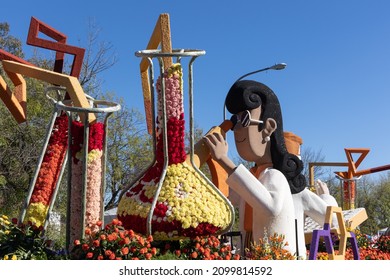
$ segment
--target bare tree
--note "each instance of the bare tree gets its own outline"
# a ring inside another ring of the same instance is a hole
[[[90,19],[88,25],[88,31],[85,49],[86,50],[79,79],[82,86],[87,93],[92,94],[99,90],[101,86],[101,81],[98,77],[99,74],[107,70],[116,64],[118,60],[116,55],[113,51],[113,47],[112,44],[106,41],[100,41],[99,37],[101,30],[95,23],[94,21]]]
[[[321,150],[315,152],[312,148],[308,147],[303,147],[301,151],[301,158],[304,164],[304,166],[303,173],[308,183],[309,181],[309,163],[316,162],[324,162],[325,160],[325,156],[323,155]],[[315,178],[319,178],[326,174],[327,172],[323,167],[319,166],[315,166],[314,169],[314,176]]]

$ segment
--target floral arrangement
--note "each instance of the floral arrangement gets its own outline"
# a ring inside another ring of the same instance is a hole
[[[153,237],[157,240],[176,240],[188,237],[205,236],[215,234],[229,226],[233,215],[226,202],[215,189],[215,187],[207,183],[205,179],[191,166],[185,162],[186,156],[184,141],[185,131],[185,126],[182,97],[182,70],[180,64],[173,64],[164,74],[166,102],[168,154],[168,167],[163,177],[164,154],[163,149],[163,117],[161,97],[158,101],[158,110],[156,136],[156,161],[129,189],[119,202],[118,209],[118,219],[122,221],[124,226],[141,234],[146,234],[147,227],[146,223],[149,213],[153,211],[151,224]],[[154,210],[151,209],[159,181],[163,180],[161,189]],[[156,86],[161,96],[161,77]]]
[[[87,161],[87,172],[86,176],[87,180],[85,214],[85,225],[90,226],[96,221],[101,219],[101,209],[102,197],[101,193],[102,179],[102,164],[104,133],[104,123],[96,122],[89,125],[89,137]],[[77,121],[73,121],[72,126],[72,143],[71,147],[72,157],[71,205],[70,224],[71,241],[72,240],[82,237],[82,214],[81,216],[83,200],[83,165],[84,129],[83,124]]]
[[[106,225],[104,228],[94,232],[91,228],[86,228],[85,233],[85,238],[81,240],[76,239],[71,254],[71,259],[98,260],[151,260],[157,253],[157,248],[150,246],[153,240],[152,235],[146,238],[140,235],[135,234],[133,230],[127,230],[122,227],[122,223],[115,218],[111,223]],[[97,222],[94,226],[99,228],[103,225],[101,222]]]
[[[42,162],[39,171],[28,206],[26,210],[26,215],[24,219],[25,224],[29,221],[39,227],[45,223],[48,209],[52,200],[52,197],[56,187],[64,160],[67,148],[68,134],[68,117],[64,114],[56,118]]]
[[[251,246],[251,248],[246,250],[246,259],[253,260],[294,260],[297,258],[284,248],[289,244],[284,241],[285,236],[275,233],[272,236],[268,237],[266,232],[264,238],[259,238],[259,242],[254,242]]]
[[[188,239],[180,241],[180,249],[173,251],[178,259],[189,260],[239,260],[241,256],[237,254],[233,254],[230,245],[223,243],[215,236],[209,236],[205,237],[196,237],[192,239]]]
[[[38,227],[30,222],[26,223],[18,223],[17,218],[10,219],[3,214],[0,218],[0,260],[21,260],[58,259],[60,255],[53,249],[53,245],[51,241],[44,238],[43,226]]]

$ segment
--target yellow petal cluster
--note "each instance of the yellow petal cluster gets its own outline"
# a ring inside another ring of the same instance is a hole
[[[168,167],[157,201],[166,205],[168,209],[164,218],[154,216],[153,220],[158,222],[165,221],[171,222],[175,220],[180,222],[183,229],[190,228],[195,228],[201,223],[209,223],[224,230],[231,224],[232,215],[228,205],[215,189],[215,187],[211,185],[189,165],[185,163],[173,164]],[[147,203],[140,201],[139,194],[128,197],[123,197],[118,206],[118,214],[123,216],[130,215],[138,215],[145,218],[148,216],[151,207],[151,203]],[[151,198],[155,196],[157,188],[157,182],[152,184],[144,184],[143,189],[146,197]],[[153,233],[155,234],[167,237],[167,233]],[[175,233],[170,233],[173,238]]]
[[[48,208],[48,206],[44,205],[44,204],[40,202],[38,203],[31,203],[28,208],[26,214],[25,218],[25,222],[29,221],[36,225],[38,227],[42,225],[42,227],[46,219]]]

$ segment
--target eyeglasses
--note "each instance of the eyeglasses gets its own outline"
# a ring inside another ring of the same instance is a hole
[[[235,127],[237,123],[241,123],[242,127],[247,127],[251,124],[262,124],[263,122],[264,121],[252,119],[251,116],[250,112],[247,110],[239,115],[237,114],[232,115],[231,119],[230,119],[233,124],[232,130],[234,130]]]

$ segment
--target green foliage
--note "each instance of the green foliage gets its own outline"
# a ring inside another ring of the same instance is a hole
[[[36,227],[35,225],[27,224],[18,224],[17,219],[12,219],[11,222],[7,216],[4,215],[0,217],[0,259],[36,260],[44,260],[57,259],[61,258],[55,250],[53,249],[51,241],[46,239],[42,227]]]
[[[390,253],[390,236],[386,236],[384,235],[380,237],[377,242],[377,246],[378,250],[388,253]]]

